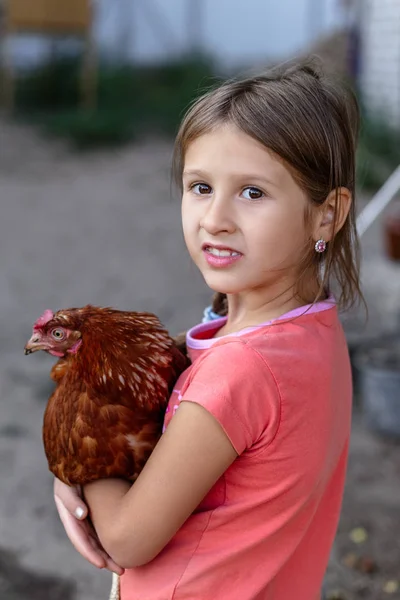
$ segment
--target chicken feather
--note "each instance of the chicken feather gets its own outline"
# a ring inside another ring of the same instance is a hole
[[[149,313],[129,312],[89,305],[85,307],[61,310],[54,314],[48,310],[36,321],[31,338],[24,349],[27,354],[41,349],[60,358],[52,368],[51,377],[57,385],[46,406],[43,423],[43,443],[50,471],[68,485],[81,485],[100,478],[119,477],[135,481],[161,435],[164,414],[172,388],[179,375],[188,365],[188,360],[179,350],[156,316]]]

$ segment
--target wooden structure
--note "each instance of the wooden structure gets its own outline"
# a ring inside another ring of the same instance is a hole
[[[0,6],[2,10],[0,16],[0,34],[1,44],[3,103],[7,108],[12,109],[14,104],[14,73],[12,62],[7,51],[7,42],[11,36],[21,34],[42,34],[46,36],[68,36],[72,35],[82,37],[85,42],[85,50],[82,64],[81,87],[83,107],[94,108],[96,102],[97,72],[96,49],[92,34],[93,14],[90,0],[0,0]]]

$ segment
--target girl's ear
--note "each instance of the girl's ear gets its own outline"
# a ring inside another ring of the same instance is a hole
[[[327,242],[331,240],[333,236],[333,232],[337,233],[343,226],[350,210],[352,199],[352,194],[346,187],[341,187],[334,190],[332,190],[318,212],[318,216],[316,220],[314,235],[315,241],[322,239]]]

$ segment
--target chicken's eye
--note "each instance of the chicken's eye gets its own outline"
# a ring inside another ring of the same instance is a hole
[[[54,329],[52,332],[53,339],[54,338],[58,340],[58,341],[63,339],[65,336],[65,334],[63,330],[61,329]]]

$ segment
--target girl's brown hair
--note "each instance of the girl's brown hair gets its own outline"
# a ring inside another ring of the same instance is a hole
[[[351,192],[353,199],[348,217],[342,228],[337,232],[338,212],[335,208],[333,223],[333,236],[324,254],[317,254],[311,241],[304,258],[296,292],[302,298],[302,288],[312,272],[320,283],[319,298],[335,280],[339,306],[343,309],[349,308],[362,298],[359,280],[359,245],[356,228],[355,209],[355,158],[359,121],[359,110],[355,95],[341,84],[325,77],[314,65],[312,61],[274,69],[265,74],[238,80],[230,80],[202,96],[191,106],[182,123],[177,136],[174,153],[174,175],[178,186],[182,189],[182,174],[186,150],[192,141],[222,124],[230,123],[261,143],[284,161],[298,184],[310,199],[310,206],[322,206],[331,191],[336,190],[336,207],[338,203],[338,189],[343,186]],[[221,303],[224,295],[217,295],[216,304]],[[310,213],[304,216],[307,223]]]

